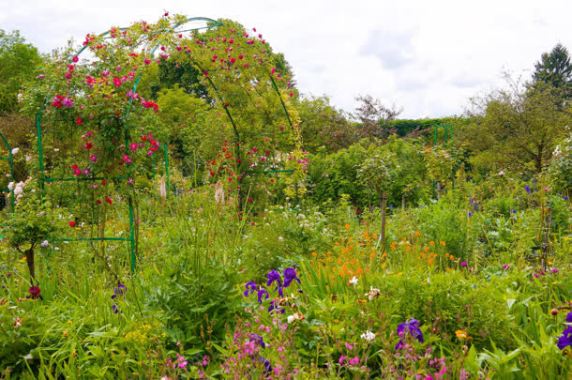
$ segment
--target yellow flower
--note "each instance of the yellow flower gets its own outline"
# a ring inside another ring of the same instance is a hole
[[[464,330],[456,330],[455,334],[458,339],[463,340],[468,338],[468,333]]]

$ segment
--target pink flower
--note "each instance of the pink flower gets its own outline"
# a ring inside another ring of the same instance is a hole
[[[95,154],[91,154],[89,158],[91,162],[94,162],[94,164],[97,160],[97,156]]]
[[[125,153],[122,157],[123,162],[127,165],[133,164],[132,163],[132,161],[130,157],[126,154]]]
[[[185,358],[185,357],[179,354],[177,354],[177,367],[181,369],[185,369],[188,364],[188,362]]]
[[[131,143],[130,145],[130,149],[133,153],[134,152],[138,149],[138,144],[136,143]]]
[[[338,361],[338,362],[340,365],[344,365],[346,363],[347,359],[348,358],[344,355],[341,355]]]
[[[133,100],[137,100],[139,96],[136,92],[134,92],[131,90],[129,90],[126,95],[127,95],[127,97]]]
[[[74,105],[74,103],[72,99],[65,97],[64,97],[61,102],[62,105],[67,108],[72,108]]]
[[[359,365],[360,361],[359,356],[358,358],[357,356],[349,360],[349,364],[352,366],[356,366]]]
[[[73,62],[76,63],[79,61],[79,57],[78,56],[74,56],[72,59]]]
[[[120,78],[116,77],[113,78],[113,83],[116,88],[120,87],[122,84],[122,82]]]
[[[87,85],[91,88],[95,83],[95,78],[89,75],[87,75],[85,79]]]
[[[351,351],[353,349],[353,345],[349,343],[346,342],[345,345],[346,349]]]

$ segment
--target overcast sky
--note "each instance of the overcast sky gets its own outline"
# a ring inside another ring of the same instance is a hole
[[[361,94],[371,94],[389,105],[394,104],[404,109],[401,117],[432,117],[461,114],[468,104],[468,99],[503,85],[502,73],[509,71],[514,75],[528,77],[542,52],[548,51],[559,42],[572,49],[572,32],[570,28],[572,0],[279,0],[180,0],[176,1],[122,0],[0,0],[0,28],[8,31],[17,29],[44,53],[64,45],[71,38],[80,43],[86,33],[100,33],[112,26],[126,26],[137,20],[156,21],[166,10],[191,16],[234,19],[248,28],[256,27],[276,51],[284,53],[293,68],[299,89],[306,95],[327,95],[337,107],[350,111],[355,108],[355,97]]]

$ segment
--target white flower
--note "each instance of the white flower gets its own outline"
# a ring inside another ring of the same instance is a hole
[[[284,242],[284,239],[281,235],[280,237],[279,235],[278,240],[282,242],[283,240]]]
[[[48,240],[45,240],[41,242],[40,246],[43,248],[47,248],[49,245],[49,244]]]
[[[9,182],[8,186],[8,190],[10,191],[14,190],[15,184],[15,182]]]
[[[372,332],[368,330],[362,334],[361,335],[360,337],[368,342],[370,342],[374,340],[376,336],[375,333]]]
[[[380,290],[376,288],[370,287],[370,288],[369,292],[364,295],[367,296],[369,300],[370,301],[371,301],[376,298],[379,297],[380,293]]]
[[[25,184],[23,183],[25,182],[18,182],[15,186],[14,191],[14,195],[18,196],[23,194]]]
[[[32,357],[31,353],[29,353],[23,357],[25,360],[31,360],[33,359],[33,355]]]
[[[294,313],[294,314],[287,317],[287,322],[290,324],[298,320],[304,320],[304,316],[300,313],[298,312]]]
[[[349,284],[353,286],[357,286],[358,282],[358,278],[355,276],[354,276],[350,279]]]
[[[501,177],[505,175],[505,174],[504,170],[500,170],[502,171],[499,171],[498,175],[501,176]]]
[[[17,147],[16,147],[12,149],[11,152],[12,155],[16,155],[19,151],[20,149]]]

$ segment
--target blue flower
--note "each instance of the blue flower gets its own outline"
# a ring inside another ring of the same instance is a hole
[[[288,287],[295,279],[299,284],[301,282],[297,276],[297,274],[295,268],[286,268],[284,271],[284,287]]]
[[[527,185],[525,186],[525,190],[529,195],[532,191],[529,185]]]
[[[243,293],[244,296],[246,297],[255,292],[257,288],[257,284],[255,282],[251,281],[250,281],[245,284],[245,289],[246,289]]]

